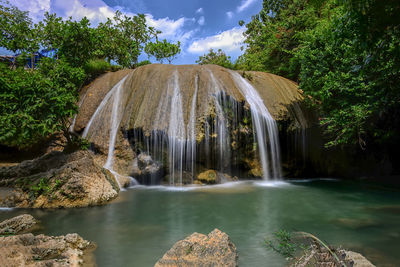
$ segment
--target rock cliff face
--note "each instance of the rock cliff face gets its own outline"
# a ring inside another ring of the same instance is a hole
[[[234,267],[238,266],[238,256],[235,245],[232,242],[227,234],[216,229],[207,235],[196,233],[194,233],[183,240],[177,242],[173,246],[155,265],[155,267],[174,266],[220,266]]]
[[[122,175],[134,176],[144,183],[151,183],[167,177],[170,184],[182,184],[195,181],[198,174],[208,169],[213,169],[232,176],[249,177],[277,178],[281,176],[278,133],[276,121],[285,121],[292,130],[308,128],[308,121],[302,106],[303,96],[295,83],[282,77],[262,72],[236,72],[214,65],[187,65],[179,66],[152,64],[134,70],[110,73],[97,80],[82,93],[79,113],[75,120],[74,131],[89,139],[102,162],[110,169]],[[151,167],[136,168],[139,154],[147,154],[154,163]]]

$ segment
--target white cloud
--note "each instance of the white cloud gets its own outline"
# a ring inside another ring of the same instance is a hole
[[[202,16],[197,20],[199,21],[197,21],[200,26],[201,24],[201,26],[205,24],[205,20],[204,16]]]
[[[72,17],[75,20],[79,20],[86,16],[90,20],[92,25],[96,25],[107,20],[107,18],[111,18],[114,16],[115,10],[104,3],[103,1],[99,0],[86,1],[84,0],[72,0],[68,1],[62,0],[53,0],[51,4],[51,11],[64,18]]]
[[[242,44],[243,44],[244,38],[243,33],[245,29],[240,27],[236,27],[229,30],[220,33],[216,35],[206,37],[195,41],[189,46],[188,51],[193,54],[199,54],[206,53],[210,49],[221,49],[230,52],[235,51],[239,51]]]
[[[230,19],[233,17],[234,13],[231,11],[227,11],[229,12],[226,12],[227,17]]]
[[[239,13],[243,11],[248,8],[251,4],[255,3],[258,0],[242,0],[241,4],[237,7],[237,12]]]
[[[166,39],[175,42],[180,41],[183,47],[189,38],[190,39],[198,29],[187,31],[184,29],[186,24],[195,22],[195,18],[185,18],[183,17],[176,20],[169,19],[168,17],[159,19],[155,19],[151,14],[146,14],[146,20],[149,26],[153,27],[163,32],[158,37],[161,39]]]
[[[21,10],[25,11],[29,11],[29,15],[33,20],[35,22],[42,20],[43,16],[46,11],[50,11],[50,0],[32,0],[28,1],[24,0],[14,0],[9,2],[11,3],[11,4],[16,6],[17,7]]]
[[[197,9],[195,13],[198,14],[203,14],[204,12],[203,8],[201,7],[198,9]]]

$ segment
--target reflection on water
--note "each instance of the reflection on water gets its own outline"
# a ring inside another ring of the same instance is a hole
[[[95,253],[98,266],[151,266],[177,241],[194,232],[207,233],[217,228],[228,233],[238,249],[241,266],[284,266],[285,260],[273,252],[266,250],[263,244],[265,237],[280,229],[313,233],[328,243],[359,251],[379,266],[400,266],[400,261],[397,254],[400,248],[400,195],[398,190],[386,190],[369,185],[331,180],[303,180],[289,182],[238,182],[215,186],[195,187],[135,187],[121,193],[120,197],[107,206],[68,210],[0,210],[0,220],[19,214],[28,212],[43,222],[45,234],[56,235],[77,232],[86,239],[95,241],[99,246]]]

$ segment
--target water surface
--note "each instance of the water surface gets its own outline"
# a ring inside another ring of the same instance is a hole
[[[264,239],[279,229],[310,232],[332,245],[339,245],[362,253],[378,266],[400,266],[398,254],[400,250],[400,190],[393,188],[387,188],[368,183],[345,182],[330,179],[326,180],[280,182],[241,182],[210,187],[196,188],[138,187],[122,192],[119,198],[111,204],[99,207],[65,210],[0,210],[0,220],[23,213],[29,213],[41,220],[44,227],[42,232],[49,235],[62,235],[67,233],[76,232],[86,239],[94,241],[99,245],[95,255],[98,266],[151,266],[177,241],[194,232],[207,233],[217,228],[228,233],[238,249],[240,266],[284,266],[285,260],[275,253],[266,249],[263,243]]]

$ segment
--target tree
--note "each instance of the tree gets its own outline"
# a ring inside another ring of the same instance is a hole
[[[213,64],[223,66],[223,67],[232,69],[233,65],[231,61],[231,57],[226,55],[225,52],[220,49],[219,48],[217,52],[212,49],[210,49],[208,53],[201,56],[200,55],[199,59],[195,62],[201,65],[208,64]]]
[[[320,8],[321,4],[316,5],[310,4],[308,0],[263,0],[263,8],[258,15],[253,16],[251,21],[246,25],[245,40],[247,47],[244,54],[240,60],[243,69],[253,70],[266,71],[296,80],[298,79],[299,67],[298,63],[294,59],[294,55],[301,43],[302,37],[305,32],[315,27],[322,12]]]
[[[33,68],[33,61],[34,53],[38,50],[39,46],[38,34],[38,30],[36,26],[32,24],[32,20],[28,16],[28,12],[24,12],[20,10],[14,6],[10,5],[9,2],[0,1],[0,46],[5,48],[14,52],[20,52],[24,54],[30,54]]]
[[[178,40],[177,44],[169,43],[165,38],[163,41],[158,41],[157,39],[155,43],[151,42],[147,44],[145,48],[145,52],[150,56],[154,56],[156,60],[161,62],[162,63],[164,59],[168,60],[169,64],[173,63],[172,62],[181,51],[180,47],[180,43]]]
[[[115,24],[115,28],[118,29],[119,33],[118,37],[116,38],[118,50],[117,53],[117,63],[125,67],[134,68],[138,63],[138,59],[144,48],[145,44],[155,37],[161,32],[152,27],[149,27],[146,23],[146,19],[144,14],[139,14],[132,17],[125,16],[121,12],[117,11],[114,17]]]
[[[63,131],[70,144],[70,136],[68,132],[68,119],[77,112],[76,102],[78,97],[78,91],[75,89],[80,87],[84,77],[83,71],[78,68],[73,68],[61,60],[55,61],[49,59],[41,61],[38,71],[27,71],[22,67],[12,70],[3,64],[0,64],[0,86],[2,89],[0,92],[0,144],[21,149],[28,148],[43,139],[57,132]]]
[[[14,6],[10,5],[8,1],[0,1],[0,46],[4,47],[9,50],[13,51],[15,53],[16,51],[23,50],[27,47],[31,33],[32,21],[28,16],[28,12],[24,12],[20,10]]]
[[[400,75],[400,19],[397,15],[400,11],[400,2],[393,0],[384,1],[372,0],[361,1],[357,0],[264,0],[261,12],[253,17],[247,25],[245,34],[247,47],[244,53],[237,62],[242,69],[267,71],[299,81],[299,87],[308,95],[312,96],[310,103],[319,113],[320,121],[327,138],[326,146],[357,146],[363,150],[369,147],[390,149],[400,142],[400,86],[398,82]]]
[[[300,87],[308,94],[312,95],[315,100],[321,103],[317,105],[321,113],[321,122],[330,138],[327,146],[358,144],[364,150],[370,145],[394,144],[398,142],[400,120],[398,118],[400,111],[400,87],[398,80],[400,73],[400,35],[399,20],[397,15],[400,10],[400,4],[396,1],[362,1],[348,0],[338,8],[332,18],[323,21],[313,30],[306,34],[302,48],[298,51],[297,56],[302,65],[300,75]]]
[[[72,66],[77,67],[81,67],[89,60],[95,57],[95,52],[97,48],[97,44],[95,36],[95,29],[90,27],[90,21],[85,17],[79,21],[73,21],[71,17],[68,20],[64,21],[55,14],[50,14],[46,12],[44,20],[38,24],[38,28],[40,29],[41,43],[43,47],[51,49],[57,49],[58,57],[63,59]]]

